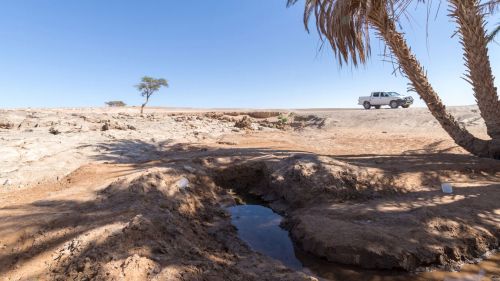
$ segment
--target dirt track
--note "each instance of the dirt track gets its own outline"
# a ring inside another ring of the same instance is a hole
[[[298,111],[289,121],[290,125],[278,124],[275,114],[253,114],[245,128],[235,128],[235,124],[242,119],[242,112],[228,114],[199,112],[178,113],[156,110],[143,119],[131,109],[102,111],[104,110],[55,110],[5,111],[0,113],[0,123],[13,125],[0,131],[3,157],[0,172],[0,233],[0,276],[6,280],[89,278],[116,280],[126,279],[189,280],[264,280],[309,280],[305,274],[285,268],[278,262],[249,250],[239,239],[221,205],[235,203],[227,188],[259,194],[286,217],[286,225],[295,241],[309,252],[333,261],[369,268],[395,268],[411,270],[424,266],[456,267],[498,247],[500,235],[500,162],[470,156],[452,142],[425,110],[346,110],[315,112]],[[452,109],[462,122],[478,135],[484,136],[484,127],[473,107]],[[493,259],[486,267],[488,276],[500,275],[498,259]],[[438,190],[441,182],[452,182],[456,191],[451,195],[445,195]],[[190,180],[190,186],[184,190],[177,185],[182,176]],[[446,276],[441,274],[415,276],[423,280]],[[353,274],[332,277],[339,280],[357,277]],[[407,280],[405,275],[386,280]],[[60,133],[49,134],[50,127]]]

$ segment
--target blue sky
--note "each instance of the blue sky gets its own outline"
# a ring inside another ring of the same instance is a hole
[[[285,9],[285,0],[67,0],[3,0],[0,15],[0,107],[62,107],[101,106],[107,100],[122,100],[131,105],[139,105],[142,99],[133,86],[144,75],[167,78],[172,86],[153,96],[150,104],[155,106],[202,107],[304,108],[311,107],[355,107],[358,95],[365,95],[374,90],[392,90],[406,93],[407,81],[402,77],[392,75],[392,64],[381,62],[382,43],[374,39],[372,57],[368,64],[358,68],[340,67],[328,48],[318,51],[319,41],[316,33],[306,34],[302,22],[302,3],[293,8]],[[426,36],[425,7],[411,10],[414,20],[402,22],[410,45],[427,69],[432,84],[448,105],[474,104],[474,99],[469,85],[461,79],[464,71],[461,50],[456,37],[450,38],[456,26],[446,16],[446,7],[441,7],[436,19],[430,20],[428,40]],[[490,44],[490,54],[495,76],[500,77],[500,53],[498,44]],[[495,23],[500,21],[497,14],[490,22]],[[417,105],[424,105],[417,97]]]

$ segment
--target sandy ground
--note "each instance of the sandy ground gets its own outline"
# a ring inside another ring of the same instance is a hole
[[[64,280],[70,278],[77,280],[311,280],[306,274],[288,269],[278,262],[250,250],[237,236],[223,207],[234,203],[234,198],[228,190],[259,195],[285,217],[285,226],[298,246],[308,252],[329,261],[369,269],[414,270],[429,267],[456,269],[465,263],[477,262],[484,254],[499,247],[500,229],[500,161],[472,157],[454,144],[425,109],[393,110],[303,110],[283,111],[287,122],[278,122],[277,112],[241,110],[183,110],[149,109],[142,118],[136,108],[96,109],[40,109],[0,111],[0,278],[7,280]],[[475,107],[458,107],[451,110],[462,124],[478,135],[485,137],[485,128]],[[484,276],[493,280],[500,275],[499,260],[495,254],[482,268]],[[443,271],[410,276],[415,280],[441,280],[457,276]],[[362,275],[365,280],[409,280],[409,276],[385,277],[385,272]],[[346,270],[328,278],[332,280],[360,279],[359,271]],[[439,191],[441,182],[451,182],[456,190],[450,196]],[[183,178],[190,180],[186,189],[178,182]],[[475,274],[471,266],[465,266],[465,274]]]

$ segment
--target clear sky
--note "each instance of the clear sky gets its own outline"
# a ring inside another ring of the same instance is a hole
[[[371,61],[365,66],[340,68],[328,47],[318,52],[319,40],[315,33],[307,34],[302,24],[303,3],[286,10],[285,0],[11,0],[3,0],[0,12],[0,107],[61,107],[102,106],[105,101],[122,100],[131,105],[138,105],[143,100],[133,86],[145,75],[167,78],[172,86],[152,97],[151,105],[183,107],[245,107],[268,108],[355,107],[358,95],[365,95],[374,90],[391,90],[406,94],[407,82],[405,78],[392,75],[392,64],[381,62],[382,43],[374,40]],[[429,34],[426,38],[426,7],[411,10],[414,20],[402,24],[411,46],[427,69],[432,84],[448,105],[474,104],[474,99],[469,85],[461,79],[464,71],[461,50],[456,37],[450,38],[456,27],[446,16],[448,7],[442,6],[436,18],[432,15],[429,24]],[[500,77],[500,45],[493,43],[490,47],[490,54],[495,76]],[[498,15],[488,21],[494,23],[500,22]],[[424,105],[413,92],[419,106]]]

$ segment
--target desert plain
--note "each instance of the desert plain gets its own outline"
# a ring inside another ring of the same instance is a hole
[[[143,117],[135,107],[112,108],[18,109],[0,110],[0,280],[386,280],[500,280],[500,258],[497,252],[500,236],[500,161],[472,156],[454,143],[425,108],[365,110],[359,109],[301,109],[287,110],[147,108]],[[257,197],[284,218],[281,226],[288,231],[297,250],[320,260],[323,265],[315,269],[318,262],[304,262],[304,271],[291,268],[255,250],[239,238],[226,207],[238,204],[247,195]],[[474,134],[486,138],[486,130],[476,106],[450,107],[451,113]],[[443,193],[440,186],[449,182],[453,187],[453,193]]]

